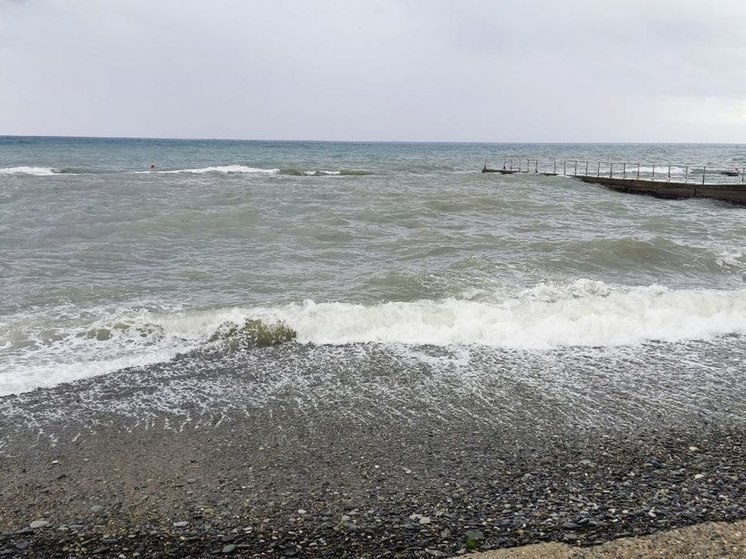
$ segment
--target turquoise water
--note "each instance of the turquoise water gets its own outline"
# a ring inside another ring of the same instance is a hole
[[[501,166],[506,160],[529,159],[634,162],[663,169],[667,165],[728,169],[745,165],[746,147],[739,145],[414,144],[49,138],[2,138],[0,145],[0,395],[172,360],[177,354],[204,347],[223,327],[250,319],[289,325],[297,334],[296,343],[345,347],[371,343],[403,349],[432,346],[493,352],[517,350],[541,354],[573,348],[602,348],[605,354],[665,341],[682,353],[691,341],[715,344],[724,358],[742,350],[746,319],[745,209],[707,200],[667,201],[620,194],[566,177],[481,174],[482,165]]]

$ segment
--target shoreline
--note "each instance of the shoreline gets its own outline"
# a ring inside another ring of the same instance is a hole
[[[438,384],[426,372],[393,374],[385,365],[378,377],[352,381],[351,373],[315,378],[311,369],[256,401],[238,390],[246,386],[265,388],[270,381],[254,368],[256,351],[219,360],[211,373],[210,362],[188,355],[163,365],[131,370],[0,400],[0,556],[37,558],[108,557],[196,558],[218,556],[259,557],[451,557],[462,553],[554,542],[578,551],[626,537],[638,537],[709,522],[740,522],[746,519],[746,438],[737,389],[728,407],[704,417],[693,406],[666,416],[639,403],[636,424],[624,408],[595,422],[565,412],[539,418],[556,399],[538,401],[534,391],[491,391],[492,398],[481,398],[488,378],[470,386],[479,392],[464,392],[463,385]],[[318,348],[261,349],[275,372],[304,352],[319,352]],[[299,393],[309,397],[317,383],[333,386],[337,398],[319,397],[301,403]],[[502,421],[498,414],[517,407],[522,413]],[[360,362],[370,362],[374,351],[369,348]],[[352,383],[349,393],[342,393],[342,382]],[[345,366],[356,367],[345,353]]]

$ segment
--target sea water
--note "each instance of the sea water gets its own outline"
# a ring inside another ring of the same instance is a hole
[[[112,373],[156,375],[194,365],[194,352],[212,348],[248,324],[289,330],[292,339],[270,351],[250,343],[224,347],[221,351],[242,351],[244,366],[283,371],[285,382],[302,387],[309,370],[333,370],[354,379],[366,362],[378,360],[395,373],[426,374],[450,387],[477,385],[499,391],[507,379],[544,394],[573,387],[575,400],[600,398],[598,391],[582,392],[589,382],[602,387],[607,401],[652,385],[671,406],[683,406],[688,394],[700,394],[699,408],[743,400],[746,345],[746,209],[711,200],[670,201],[618,193],[565,176],[482,174],[480,168],[520,159],[631,162],[664,169],[668,163],[726,169],[744,166],[746,147],[739,145],[556,145],[287,142],[1,137],[0,142],[0,396]]]

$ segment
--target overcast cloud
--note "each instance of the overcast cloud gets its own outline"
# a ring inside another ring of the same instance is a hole
[[[746,3],[741,0],[501,0],[211,0],[0,0],[0,134],[272,139],[472,141],[743,142],[746,138]]]

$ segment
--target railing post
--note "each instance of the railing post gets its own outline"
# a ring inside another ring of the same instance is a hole
[[[655,179],[655,164],[654,162],[652,169],[652,181],[656,180]]]
[[[702,183],[704,186],[705,182],[706,172],[706,167],[703,167],[703,172]]]
[[[627,162],[623,163],[623,178],[626,179],[626,163]]]
[[[577,159],[574,163],[574,176],[577,176]]]
[[[610,171],[609,178],[612,178],[613,174],[613,162],[610,162]]]
[[[598,162],[597,171],[597,177],[601,176],[600,175],[600,164],[602,163]]]
[[[566,160],[563,160],[563,175],[566,175],[566,164],[567,164]]]
[[[672,181],[671,180],[671,165],[668,165],[668,182]]]
[[[585,176],[588,176],[588,166],[589,162],[587,160],[585,163]]]
[[[640,165],[638,162],[637,167],[637,180],[641,179],[640,178]]]
[[[557,164],[555,159],[554,161],[554,165],[553,167],[554,171],[553,172],[555,176],[557,173]]]
[[[685,181],[683,182],[687,183],[688,181],[688,166],[686,166],[685,169]]]

